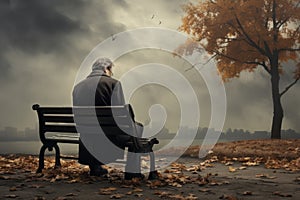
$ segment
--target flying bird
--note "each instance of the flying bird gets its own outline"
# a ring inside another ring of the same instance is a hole
[[[116,38],[116,36],[112,34],[111,37],[112,37],[112,41],[114,41]]]
[[[159,21],[159,25],[163,22]]]
[[[153,14],[151,18],[152,19],[156,16]]]

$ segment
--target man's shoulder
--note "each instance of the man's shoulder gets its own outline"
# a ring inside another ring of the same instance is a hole
[[[111,77],[109,76],[103,75],[101,76],[99,81],[110,82],[115,84],[119,82],[118,80]]]
[[[75,88],[88,87],[92,84],[104,84],[115,85],[119,83],[119,81],[118,80],[108,76],[104,75],[99,75],[101,76],[97,76],[89,77],[81,81],[77,84],[76,83]]]

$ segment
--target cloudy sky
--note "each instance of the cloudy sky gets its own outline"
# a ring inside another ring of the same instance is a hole
[[[71,105],[71,93],[77,73],[82,62],[92,49],[104,40],[124,31],[145,27],[156,27],[167,28],[176,30],[181,25],[181,19],[184,14],[181,9],[181,5],[188,2],[187,0],[84,0],[0,0],[0,42],[1,46],[0,55],[0,83],[1,93],[0,102],[1,106],[0,123],[0,130],[9,125],[21,129],[28,127],[35,128],[37,121],[36,114],[31,109],[32,104],[37,103],[44,105]],[[259,130],[269,130],[271,125],[272,107],[270,85],[270,78],[262,71],[258,70],[254,73],[243,73],[239,79],[234,79],[230,82],[225,84],[227,97],[227,113],[224,130],[230,127],[252,131]],[[157,50],[146,50],[132,52],[122,56],[116,62],[115,76],[118,78],[135,66],[147,63],[155,62],[169,65],[184,75],[192,84],[200,103],[201,117],[200,126],[208,126],[210,115],[210,101],[206,86],[201,77],[192,70],[185,71],[190,66],[180,59],[174,57],[168,53]],[[174,95],[167,89],[157,85],[141,87],[129,101],[133,104],[139,121],[147,122],[149,105],[159,103],[166,106],[168,115],[167,126],[172,131],[176,129],[179,119],[179,105]],[[291,128],[300,132],[300,114],[299,110],[300,94],[300,86],[298,82],[282,99],[285,112],[283,128]],[[291,81],[290,76],[284,76],[282,88]]]

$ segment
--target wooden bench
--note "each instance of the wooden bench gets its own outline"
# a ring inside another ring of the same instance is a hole
[[[75,123],[78,116],[80,117],[80,121],[89,126],[98,126],[105,127],[105,133],[109,133],[111,135],[128,135],[120,129],[120,126],[124,127],[132,133],[131,135],[136,135],[136,125],[131,118],[132,114],[132,110],[129,104],[122,106],[107,106],[85,107],[42,107],[35,103],[31,108],[37,112],[39,123],[39,134],[42,145],[39,155],[39,166],[36,173],[40,173],[44,168],[44,156],[46,148],[50,151],[55,150],[55,167],[61,167],[60,158],[73,159],[78,159],[78,157],[68,156],[62,156],[60,153],[60,149],[58,143],[74,144],[79,145],[79,133],[77,132],[78,124]],[[150,155],[150,171],[155,171],[155,163],[154,154],[152,148],[154,144],[158,144],[158,140],[155,138],[151,139],[145,138],[134,138],[139,140],[142,145],[138,152]],[[133,149],[135,144],[133,136],[131,136],[131,141],[127,142],[124,146]],[[91,124],[90,118],[96,116],[97,116],[97,124]],[[117,118],[121,118],[123,120],[114,120]],[[73,111],[75,111],[76,115],[74,118]]]

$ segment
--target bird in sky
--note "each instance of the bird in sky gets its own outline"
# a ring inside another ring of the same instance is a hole
[[[112,37],[112,41],[114,41],[116,38],[116,36],[112,34],[111,37]]]

